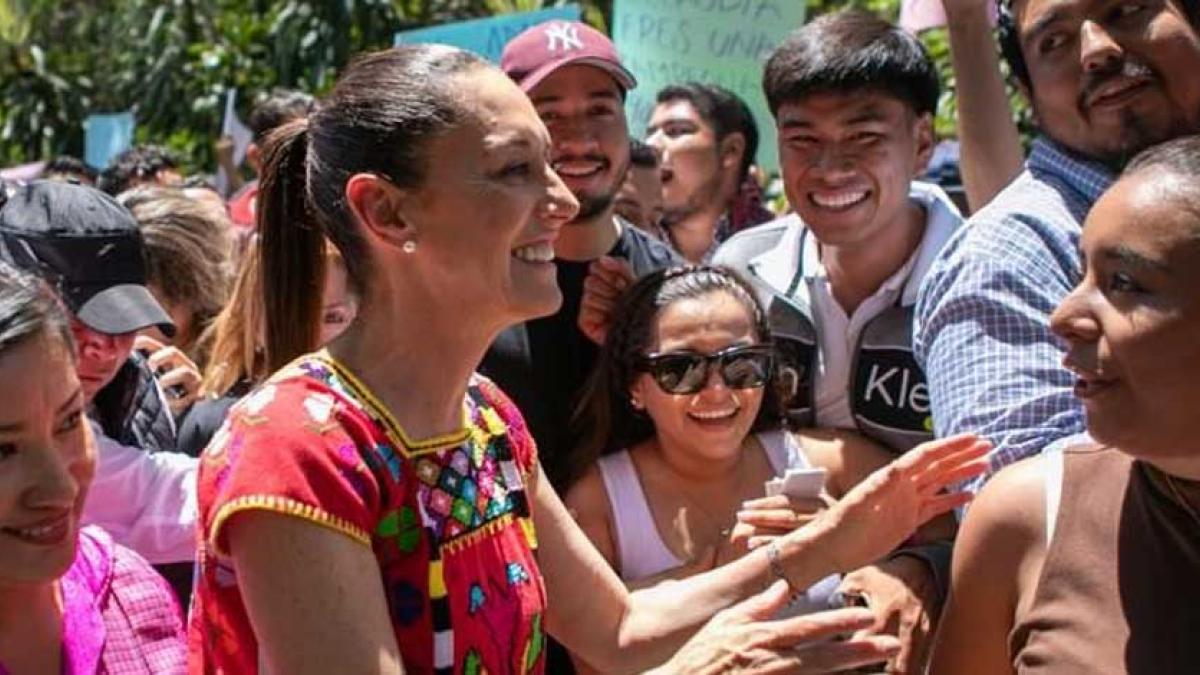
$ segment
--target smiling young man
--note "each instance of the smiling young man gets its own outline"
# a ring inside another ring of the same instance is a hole
[[[942,190],[913,180],[923,169],[933,146],[932,117],[940,90],[936,70],[922,46],[895,27],[867,13],[850,11],[823,16],[793,34],[768,60],[763,83],[777,125],[783,183],[795,214],[735,236],[717,252],[716,262],[737,266],[756,285],[767,304],[783,354],[788,415],[794,425],[854,429],[899,454],[932,437],[923,375],[912,357],[908,336],[916,294],[925,270],[962,219]]]
[[[824,15],[793,33],[767,60],[763,86],[778,129],[780,165],[786,194],[794,214],[734,236],[718,250],[713,262],[734,266],[754,285],[767,309],[780,359],[782,396],[791,425],[856,432],[897,455],[932,437],[931,415],[924,374],[912,354],[911,330],[918,290],[931,262],[962,223],[960,214],[940,187],[913,181],[922,172],[934,145],[933,118],[939,95],[938,72],[929,56],[916,38],[871,14],[853,10]],[[864,598],[878,616],[877,630],[899,633],[906,647],[895,666],[903,672],[919,672],[949,565],[949,544],[943,543],[900,551],[893,558],[848,574],[841,591]]]
[[[1073,437],[1084,431],[1083,409],[1071,392],[1076,379],[1062,365],[1063,343],[1050,332],[1050,313],[1083,278],[1079,247],[1083,219],[1129,158],[1151,144],[1200,131],[1200,4],[1197,0],[1012,0],[1002,3],[999,23],[1001,48],[1034,112],[1042,133],[1033,144],[1024,172],[952,239],[930,271],[918,302],[917,353],[926,369],[937,435],[944,436],[968,430],[988,437],[994,443],[990,473],[972,482],[976,489],[993,472],[1024,457],[1075,442]]]
[[[716,85],[689,82],[666,87],[658,92],[647,130],[647,143],[658,149],[661,157],[660,172],[663,184],[664,226],[675,249],[690,262],[704,262],[711,258],[717,246],[735,232],[773,219],[774,215],[757,200],[756,186],[750,184],[750,169],[755,161],[759,138],[756,123],[748,105],[734,94]]]
[[[639,276],[677,261],[671,248],[615,215],[615,204],[630,164],[630,142],[624,110],[625,94],[637,81],[622,64],[610,39],[580,22],[549,21],[530,28],[510,42],[502,55],[501,68],[526,92],[551,135],[551,165],[581,205],[577,218],[564,226],[546,257],[553,257],[564,304],[554,315],[530,321],[505,331],[490,348],[479,368],[510,394],[520,408],[539,447],[539,455],[551,482],[562,491],[573,472],[569,460],[573,437],[569,431],[573,407],[598,354],[598,347],[577,327],[584,282],[590,264],[605,255],[621,259]]]

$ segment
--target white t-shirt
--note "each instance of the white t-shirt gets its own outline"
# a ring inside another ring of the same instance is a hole
[[[800,286],[797,292],[810,294],[808,300],[814,314],[814,322],[818,332],[818,348],[817,369],[814,375],[815,419],[816,426],[822,428],[855,428],[849,397],[849,376],[855,348],[865,325],[897,302],[918,257],[920,246],[915,249],[903,266],[884,282],[874,293],[859,304],[852,316],[848,316],[833,294],[829,278],[819,256],[819,242],[810,235],[804,239],[803,252],[806,284]]]

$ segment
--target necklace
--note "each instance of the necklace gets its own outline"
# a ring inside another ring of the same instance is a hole
[[[1173,477],[1166,472],[1162,472],[1168,486],[1174,498],[1197,525],[1200,525],[1200,516],[1177,485]]]

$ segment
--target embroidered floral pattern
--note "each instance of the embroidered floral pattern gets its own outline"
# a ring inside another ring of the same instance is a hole
[[[203,531],[200,578],[189,640],[195,672],[253,672],[258,649],[236,582],[236,567],[224,547],[224,525],[246,509],[268,510],[313,522],[370,547],[379,563],[384,591],[406,670],[435,673],[540,672],[544,661],[541,623],[546,593],[532,553],[536,540],[525,489],[526,477],[536,463],[533,444],[516,409],[489,381],[473,381],[464,404],[464,431],[424,441],[409,439],[365,387],[338,363],[318,354],[291,365],[238,405],[203,459],[199,485]]]

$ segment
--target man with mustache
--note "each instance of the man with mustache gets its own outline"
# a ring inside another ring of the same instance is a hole
[[[540,459],[552,484],[562,491],[572,477],[570,420],[574,405],[594,362],[599,348],[577,327],[584,282],[591,262],[605,256],[623,259],[638,276],[678,261],[669,247],[615,215],[615,203],[630,163],[630,140],[623,106],[627,91],[637,85],[634,77],[621,62],[611,41],[597,30],[579,22],[549,21],[527,29],[506,46],[500,63],[503,69],[529,96],[552,137],[552,166],[580,203],[579,215],[561,230],[556,240],[545,243],[543,255],[554,260],[564,303],[556,314],[519,325],[504,332],[490,348],[479,368],[510,395],[521,410],[538,445]]]
[[[1078,247],[1083,219],[1129,158],[1148,146],[1200,130],[1200,3],[1192,0],[1001,0],[999,27],[1001,49],[1025,97],[1030,101],[1041,130],[1021,174],[952,239],[928,273],[917,307],[916,350],[927,374],[937,436],[946,436],[970,429],[993,441],[992,471],[1049,447],[1065,445],[1084,430],[1083,410],[1072,392],[1074,377],[1061,366],[1063,347],[1050,331],[1049,314],[1083,277]],[[976,489],[987,475],[973,480]]]

